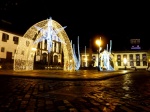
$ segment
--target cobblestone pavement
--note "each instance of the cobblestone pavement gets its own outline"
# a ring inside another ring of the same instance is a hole
[[[147,72],[143,73],[131,73],[112,78],[105,80],[84,80],[80,81],[74,80],[70,80],[66,81],[62,80],[40,79],[25,78],[15,77],[0,77],[0,112],[150,112],[150,74]]]
[[[66,80],[64,79],[71,80],[80,80],[80,79],[82,80],[87,79],[85,80],[89,79],[87,80],[93,79],[91,80],[96,79],[104,79],[117,76],[119,75],[123,75],[127,73],[134,72],[136,71],[130,70],[126,70],[110,71],[102,71],[100,72],[96,70],[85,70],[71,71],[55,70],[40,70],[24,71],[18,71],[6,70],[8,71],[4,70],[0,70],[0,76],[9,76],[20,77],[33,78],[48,79],[48,78],[51,79],[59,79],[64,80],[62,79]]]

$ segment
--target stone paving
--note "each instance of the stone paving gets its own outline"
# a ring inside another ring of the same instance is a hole
[[[71,71],[55,70],[40,70],[24,71],[20,71],[6,70],[8,71],[4,70],[0,70],[0,76],[7,76],[22,77],[31,78],[50,79],[59,79],[64,80],[62,79],[66,80],[64,79],[71,80],[88,80],[92,79],[90,80],[99,79],[97,80],[101,79],[105,79],[113,77],[120,75],[123,75],[127,73],[134,72],[136,71],[132,70],[126,70],[110,71],[102,71],[100,72],[96,70],[87,70]]]
[[[67,80],[61,80],[45,79],[22,77],[15,77],[11,76],[7,77],[0,76],[0,112],[150,112],[150,83],[145,83],[145,88],[141,88],[135,89],[134,87],[130,87],[132,90],[128,91],[129,87],[127,85],[131,84],[130,80],[125,81],[126,86],[123,85],[122,81],[128,74],[124,75],[119,75],[118,77],[112,78],[105,80]],[[149,73],[146,73],[147,77],[145,81],[149,82]],[[147,92],[143,90],[148,89]]]

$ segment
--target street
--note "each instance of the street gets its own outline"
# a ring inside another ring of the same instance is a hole
[[[0,112],[150,112],[150,72],[144,71],[134,72],[103,80],[61,80],[43,79],[16,77],[0,77]]]

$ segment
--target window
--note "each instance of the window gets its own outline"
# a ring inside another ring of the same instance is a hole
[[[136,61],[140,61],[140,55],[138,54],[136,54]]]
[[[61,43],[57,44],[59,45],[59,53],[61,53]]]
[[[52,50],[54,53],[54,42],[52,42]]]
[[[121,66],[121,55],[117,55],[117,62],[118,66]]]
[[[47,40],[45,40],[44,47],[45,51],[47,48]]]
[[[130,54],[129,56],[130,62],[130,66],[134,66],[133,54]]]
[[[140,44],[140,39],[130,39],[130,43],[133,44]]]
[[[142,54],[142,56],[143,66],[147,66],[147,58],[146,54]]]
[[[132,61],[130,61],[130,66],[134,66],[134,62]]]
[[[9,35],[4,33],[2,35],[2,40],[3,42],[7,42],[8,39],[9,41]]]
[[[54,42],[54,52],[56,52],[56,42]]]
[[[1,47],[1,52],[5,52],[5,48],[3,47]]]
[[[130,61],[133,61],[133,54],[130,54],[129,57],[130,57]]]
[[[146,54],[142,54],[142,59],[143,61],[147,61],[147,59]]]
[[[140,66],[140,54],[136,54],[136,66]]]
[[[38,43],[38,49],[40,49],[40,43]]]
[[[19,40],[19,37],[14,36],[13,38],[14,44],[18,44]]]

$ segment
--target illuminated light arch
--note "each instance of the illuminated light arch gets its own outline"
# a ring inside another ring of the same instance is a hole
[[[34,48],[37,48],[38,43],[34,44],[33,43],[36,39],[40,38],[41,34],[42,33],[38,33],[37,29],[33,26],[39,26],[37,27],[45,28],[46,24],[48,23],[48,19],[39,22],[30,27],[19,41],[14,58],[14,70],[33,70],[34,62],[34,58],[35,52]],[[60,44],[62,44],[62,46],[64,54],[64,70],[69,70],[74,71],[75,69],[75,65],[76,63],[73,55],[73,51],[72,46],[68,37],[64,29],[57,34],[60,39],[60,40],[64,41]],[[54,20],[52,20],[52,22],[53,26],[52,26],[54,30],[57,29],[62,28],[62,27],[59,23]]]

